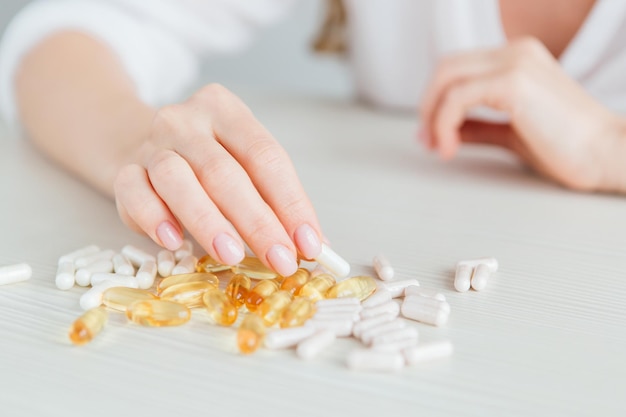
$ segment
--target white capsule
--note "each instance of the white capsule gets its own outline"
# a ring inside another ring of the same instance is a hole
[[[99,306],[102,304],[102,299],[103,293],[106,289],[116,287],[121,287],[138,288],[137,282],[134,277],[128,277],[124,282],[118,281],[104,281],[97,285],[92,287],[80,297],[80,305],[85,311]]]
[[[140,266],[136,274],[136,278],[139,288],[143,289],[147,289],[151,287],[154,283],[156,277],[157,271],[157,266],[155,262],[150,260],[147,260]]]
[[[174,252],[176,262],[177,261],[179,261],[188,256],[193,255],[193,244],[190,240],[186,239],[184,239],[182,244],[181,247]]]
[[[91,254],[79,257],[75,259],[74,263],[76,268],[79,269],[103,260],[111,261],[115,253],[113,250],[109,249],[108,250],[104,250]]]
[[[128,278],[134,278],[134,275],[125,275],[116,273],[106,272],[101,273],[95,273],[91,275],[90,281],[92,286],[96,286],[106,281],[110,281],[124,283],[128,282]]]
[[[426,289],[421,287],[415,286],[410,286],[405,289],[404,294],[405,297],[414,295],[429,298],[433,298],[442,301],[446,301],[445,296],[441,293],[431,289]]]
[[[364,332],[370,329],[383,323],[389,322],[393,320],[397,317],[397,313],[396,315],[388,313],[378,315],[367,319],[363,319],[360,321],[354,324],[353,332],[356,337],[360,338]]]
[[[363,308],[360,304],[355,304],[333,305],[325,304],[327,305],[321,304],[323,305],[316,305],[317,313],[334,314],[356,314],[358,315]]]
[[[463,260],[458,262],[457,267],[460,265],[467,265],[473,268],[481,264],[486,264],[488,267],[491,273],[495,273],[498,269],[499,265],[497,260],[493,257],[487,257],[483,258],[479,258],[468,260]]]
[[[350,271],[350,267],[349,263],[332,250],[328,245],[322,243],[322,251],[315,260],[317,262],[323,266],[327,270],[337,278],[343,278],[349,275]]]
[[[377,306],[389,302],[393,298],[391,293],[385,288],[381,286],[371,295],[362,302],[362,306],[365,308],[369,308]]]
[[[323,274],[328,274],[329,272],[320,265],[318,265],[320,264],[316,265],[314,269],[310,271],[310,277],[313,278],[318,275]]]
[[[112,259],[113,265],[113,271],[118,274],[127,275],[131,276],[135,274],[135,270],[133,266],[129,260],[122,254],[118,253],[118,254],[114,255]]]
[[[66,262],[70,262],[74,263],[77,258],[94,254],[101,251],[97,245],[90,245],[85,247],[84,247],[71,252],[61,256],[58,260],[59,264]]]
[[[406,321],[402,319],[393,319],[393,320],[381,323],[373,326],[367,329],[362,331],[358,337],[364,344],[369,345],[375,337],[379,335],[389,331],[401,329],[406,327]]]
[[[390,329],[374,336],[371,340],[371,345],[374,346],[386,345],[395,343],[401,341],[409,340],[414,342],[416,345],[418,338],[418,331],[413,327],[405,327],[407,326],[395,329]]]
[[[55,278],[55,283],[58,289],[65,290],[69,290],[74,286],[75,282],[75,267],[72,261],[59,262]]]
[[[91,285],[91,277],[94,273],[109,272],[113,272],[113,265],[111,261],[105,259],[101,259],[80,268],[76,270],[75,275],[75,280],[76,284],[84,287]]]
[[[392,298],[397,298],[402,296],[406,287],[411,286],[420,286],[418,279],[403,279],[401,280],[390,281],[382,283],[382,286],[390,292]]]
[[[0,285],[3,285],[21,282],[30,279],[32,275],[32,269],[30,265],[26,263],[17,263],[19,264],[8,265],[0,267]]]
[[[335,312],[329,311],[317,311],[312,318],[318,320],[337,320],[341,321],[345,320],[349,320],[353,322],[356,322],[360,320],[360,316],[358,312],[336,311]]]
[[[471,277],[473,272],[473,268],[471,265],[459,263],[456,268],[455,274],[454,285],[455,289],[459,292],[466,292],[470,289],[471,283]]]
[[[350,297],[344,298],[337,298],[321,299],[316,301],[315,305],[317,309],[336,306],[347,306],[345,305],[353,306],[357,306],[361,304],[358,298]]]
[[[419,296],[410,296],[405,298],[404,302],[402,303],[401,310],[402,315],[407,318],[436,326],[442,326],[447,322],[450,311],[450,307],[448,303],[437,300]]]
[[[357,349],[350,352],[347,357],[347,366],[351,369],[369,371],[383,371],[387,372],[398,371],[403,368],[405,363],[403,355],[398,352],[383,352],[370,349]]]
[[[479,291],[483,290],[486,286],[488,282],[491,272],[490,267],[486,264],[480,264],[475,267],[471,280],[471,286],[475,291]]]
[[[296,345],[301,341],[314,334],[317,330],[312,326],[306,325],[303,326],[288,328],[274,330],[267,333],[264,339],[264,344],[267,349],[282,349],[292,347]]]
[[[188,255],[177,263],[172,270],[171,274],[174,275],[192,273],[196,271],[196,266],[198,259],[192,255]]]
[[[140,267],[145,261],[150,260],[156,263],[156,258],[152,255],[132,245],[127,245],[122,248],[121,253],[136,267]]]
[[[172,252],[166,249],[162,249],[164,250],[159,251],[157,255],[157,262],[158,272],[161,277],[169,277],[172,273],[172,271],[176,263],[175,256]]]
[[[451,342],[447,340],[434,342],[424,344],[420,344],[416,346],[403,350],[403,354],[408,365],[413,365],[419,363],[438,359],[451,356],[453,352],[453,346]]]
[[[353,320],[319,319],[309,319],[306,324],[313,327],[317,330],[323,330],[323,329],[332,331],[337,337],[346,337],[351,336],[354,324]]]
[[[378,277],[382,280],[387,281],[393,279],[394,275],[394,270],[387,258],[381,254],[377,254],[373,259],[373,265]]]
[[[361,319],[366,319],[385,314],[389,314],[395,317],[399,316],[400,309],[399,304],[392,300],[382,304],[369,308],[365,308],[360,312]]]
[[[296,354],[303,359],[311,359],[317,356],[322,351],[334,343],[336,336],[334,332],[326,329],[327,330],[321,330],[298,343],[296,350]]]

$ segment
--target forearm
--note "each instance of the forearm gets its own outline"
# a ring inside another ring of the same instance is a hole
[[[132,160],[148,132],[155,111],[139,100],[132,83],[114,53],[106,46],[95,39],[78,32],[62,32],[46,39],[31,51],[24,59],[16,75],[16,96],[21,121],[27,134],[43,152],[105,194],[112,196],[114,179],[120,167]]]

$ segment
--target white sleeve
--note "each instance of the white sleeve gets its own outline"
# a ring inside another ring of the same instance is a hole
[[[0,114],[11,126],[19,123],[14,92],[14,77],[21,60],[28,51],[53,33],[65,30],[77,30],[87,33],[105,43],[116,53],[136,87],[139,97],[149,104],[157,106],[179,99],[181,95],[197,77],[200,56],[214,53],[235,52],[246,46],[252,39],[256,28],[273,22],[286,14],[293,0],[149,0],[39,0],[28,5],[15,17],[7,28],[0,44]]]

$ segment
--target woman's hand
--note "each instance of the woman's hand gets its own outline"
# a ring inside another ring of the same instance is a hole
[[[437,69],[421,103],[423,127],[422,135],[431,149],[437,149],[444,159],[452,158],[461,142],[500,145],[512,151],[533,168],[564,186],[579,190],[625,191],[623,160],[626,156],[624,121],[594,100],[575,81],[568,77],[556,61],[539,41],[530,38],[515,41],[500,49],[464,53],[447,58]],[[467,111],[478,106],[485,106],[508,113],[510,122],[507,126],[466,120]]]
[[[321,249],[321,231],[313,208],[298,179],[294,168],[285,151],[236,95],[218,85],[208,85],[186,102],[166,107],[157,111],[147,138],[134,157],[135,163],[122,167],[115,181],[115,196],[120,217],[130,227],[144,232],[161,245],[172,250],[180,246],[184,227],[210,255],[225,264],[237,264],[244,256],[243,239],[260,259],[283,276],[291,275],[297,270],[297,252],[309,259],[317,256]]]

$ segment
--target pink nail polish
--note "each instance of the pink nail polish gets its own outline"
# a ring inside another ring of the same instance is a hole
[[[227,265],[235,265],[244,259],[245,254],[244,250],[240,244],[232,237],[226,233],[219,233],[214,239],[213,246],[221,262]]]
[[[271,247],[266,256],[268,261],[274,270],[283,276],[289,276],[295,273],[298,267],[297,261],[291,251],[284,246],[278,244]]]
[[[159,239],[165,248],[173,251],[179,249],[183,242],[182,236],[177,229],[172,223],[168,221],[164,221],[158,226],[156,230],[156,234]]]
[[[294,234],[294,240],[299,250],[306,259],[313,259],[319,255],[322,249],[320,240],[317,234],[311,226],[307,224],[303,224],[297,228]]]

